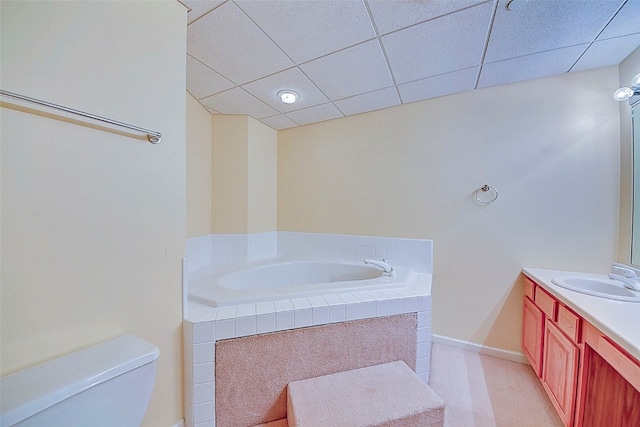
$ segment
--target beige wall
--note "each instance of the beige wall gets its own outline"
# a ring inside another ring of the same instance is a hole
[[[277,186],[277,132],[263,124],[248,116],[232,115],[212,115],[212,211],[212,233],[252,233],[276,230]]]
[[[249,118],[248,159],[248,173],[249,177],[248,196],[248,218],[247,233],[253,233],[277,231],[277,132],[271,128],[252,118]]]
[[[631,110],[630,106],[628,102],[619,102],[620,116],[620,141],[621,147],[620,166],[621,170],[620,179],[620,224],[619,237],[618,260],[624,263],[629,263],[631,259],[632,214],[633,192],[633,142],[632,133]],[[620,64],[619,69],[619,76],[620,86],[629,86],[633,77],[640,72],[640,48],[635,51]]]
[[[237,115],[212,115],[212,151],[211,166],[212,209],[210,213],[212,217],[212,233],[247,233],[248,199],[248,117]]]
[[[210,234],[212,229],[211,220],[211,185],[212,137],[211,114],[189,94],[186,95],[186,115],[186,193],[187,203],[186,207],[187,223],[187,238]]]
[[[154,146],[143,140],[19,110],[3,101],[1,114],[2,173],[1,372],[5,374],[125,333],[132,333],[161,348],[154,392],[143,426],[173,426],[182,419],[181,376],[181,260],[184,255],[185,229],[185,86],[186,9],[177,2],[170,0],[149,2],[1,2],[2,88],[162,132],[162,143]]]
[[[522,289],[514,285],[522,267],[530,267],[604,272],[616,256],[618,224],[619,155],[619,108],[611,95],[618,84],[617,66],[458,94],[332,121],[279,131],[278,142],[278,230],[422,238],[434,239],[433,332],[449,337],[519,352]],[[472,203],[472,192],[486,183],[499,189],[499,199],[484,208]]]

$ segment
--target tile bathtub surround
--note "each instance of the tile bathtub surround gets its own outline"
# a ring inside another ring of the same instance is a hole
[[[431,282],[433,241],[429,240],[294,232],[268,232],[249,234],[216,234],[187,239],[187,275],[205,267],[220,269],[278,256],[308,257],[361,262],[364,258],[385,259],[392,265],[411,268],[420,273],[412,286],[408,289],[390,291],[358,292],[312,298],[305,298],[216,308],[188,300],[184,323],[185,389],[186,427],[215,427],[215,405],[212,391],[215,391],[215,381],[212,376],[215,368],[215,340],[240,337],[318,325],[408,313],[418,313],[416,372],[424,381],[428,382],[431,345]]]
[[[250,262],[274,257],[277,253],[277,232],[265,232],[261,233],[252,233],[247,235],[247,261]]]
[[[207,266],[211,266],[223,268],[277,256],[277,232],[265,232],[263,233],[239,234],[213,234],[187,239],[186,250],[186,257],[188,261],[188,274]]]
[[[419,272],[433,273],[433,242],[430,240],[313,233],[289,232],[273,232],[242,234],[215,234],[188,239],[186,251],[188,274],[206,266],[224,268],[259,260],[282,256],[307,257],[360,262],[365,258],[386,259],[389,264],[411,268]]]
[[[380,260],[384,258],[391,265],[411,268],[419,272],[432,273],[433,269],[433,241],[424,239],[413,239],[329,234],[315,233],[278,232],[277,240],[278,250],[278,256],[288,256],[321,258],[359,262],[366,258],[376,259]]]
[[[196,237],[187,239],[186,244],[185,253],[187,261],[187,268],[186,272],[190,273],[210,264],[212,259],[213,234]]]
[[[422,273],[416,275],[408,287],[394,291],[358,292],[321,297],[313,297],[216,308],[189,301],[189,312],[183,323],[184,332],[185,388],[185,415],[187,427],[215,427],[215,402],[214,398],[215,384],[214,374],[215,364],[215,344],[218,340],[293,329],[303,325],[325,325],[330,323],[388,316],[392,314],[417,313],[416,352],[416,373],[425,383],[429,381],[431,345],[431,274]]]

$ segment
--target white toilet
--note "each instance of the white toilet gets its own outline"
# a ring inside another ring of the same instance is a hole
[[[125,335],[66,355],[0,378],[0,427],[18,426],[23,427],[139,427],[146,411],[152,392],[159,349],[155,346],[132,335]]]

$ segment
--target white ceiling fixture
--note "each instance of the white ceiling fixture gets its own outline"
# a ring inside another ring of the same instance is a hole
[[[633,77],[631,84],[631,87],[622,87],[616,90],[613,96],[615,100],[620,101],[625,101],[636,95],[640,95],[640,72]]]
[[[295,91],[287,89],[278,92],[277,94],[279,98],[283,103],[288,104],[294,104],[300,98],[299,94]]]
[[[435,1],[398,0],[333,0],[311,1],[285,0],[179,0],[192,9],[188,14],[187,67],[187,91],[212,113],[248,115],[277,130],[298,126],[476,89],[618,64],[640,46],[640,0],[457,0]],[[284,88],[293,88],[304,97],[293,104],[284,103],[275,95]]]

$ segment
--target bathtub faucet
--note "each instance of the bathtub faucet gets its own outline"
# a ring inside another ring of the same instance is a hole
[[[382,261],[373,260],[369,259],[364,259],[364,263],[366,264],[370,264],[375,265],[383,269],[385,274],[386,274],[393,277],[395,276],[395,271],[393,267],[387,263],[385,259],[382,259]]]

